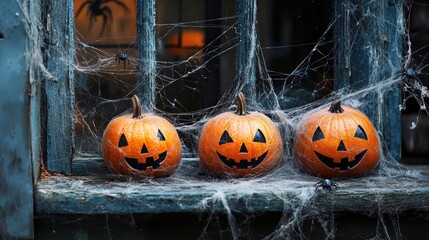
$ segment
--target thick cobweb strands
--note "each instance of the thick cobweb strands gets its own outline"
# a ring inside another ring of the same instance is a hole
[[[428,64],[429,46],[428,42],[411,45],[412,41],[428,30],[411,34],[409,24],[412,15],[380,19],[379,26],[402,26],[397,31],[405,31],[404,50],[398,53],[403,59],[403,70],[398,71],[393,62],[387,61],[389,66],[383,66],[382,61],[375,59],[380,49],[371,49],[368,53],[371,60],[367,67],[371,73],[385,67],[388,71],[381,80],[378,75],[371,75],[346,87],[338,88],[334,86],[335,61],[343,61],[348,67],[354,61],[359,61],[351,49],[361,43],[362,37],[356,29],[345,29],[346,34],[353,36],[345,59],[337,60],[338,41],[335,28],[343,19],[331,13],[333,4],[305,3],[309,10],[300,9],[295,3],[291,5],[298,13],[291,18],[282,18],[274,5],[257,0],[259,5],[256,11],[258,15],[251,41],[253,66],[244,66],[255,71],[255,104],[248,107],[250,111],[257,111],[265,114],[275,122],[281,133],[284,149],[280,166],[267,175],[254,178],[234,179],[221,179],[212,176],[199,166],[197,158],[199,137],[204,124],[219,113],[236,110],[235,95],[242,90],[243,85],[237,75],[240,70],[236,66],[236,54],[239,43],[237,18],[234,11],[222,9],[216,18],[205,19],[196,13],[195,19],[189,19],[180,12],[182,20],[169,20],[160,9],[157,15],[166,19],[156,22],[156,86],[153,90],[156,97],[154,112],[168,119],[177,129],[182,141],[185,160],[169,178],[160,180],[153,179],[145,180],[142,185],[155,187],[167,192],[176,189],[197,188],[212,193],[198,204],[199,211],[212,213],[205,220],[207,224],[200,233],[200,238],[210,238],[209,227],[215,220],[218,213],[226,214],[228,238],[241,239],[251,235],[241,227],[253,218],[251,198],[267,192],[276,196],[282,208],[278,223],[272,231],[259,238],[272,239],[305,239],[308,230],[303,225],[307,222],[320,227],[326,239],[336,238],[335,209],[318,208],[319,198],[334,199],[336,192],[315,191],[315,184],[321,179],[309,175],[300,168],[293,157],[294,135],[299,131],[300,121],[309,113],[328,107],[339,92],[343,104],[356,108],[377,107],[388,93],[400,84],[403,95],[397,109],[406,110],[415,101],[418,106],[417,113],[409,128],[414,129],[420,124],[428,113]],[[101,146],[103,131],[112,118],[130,112],[130,99],[136,92],[138,75],[146,70],[137,68],[144,59],[138,57],[134,35],[127,31],[114,33],[117,26],[136,26],[125,16],[125,7],[119,7],[119,15],[112,14],[112,24],[99,35],[99,30],[88,36],[87,27],[75,29],[75,45],[76,51],[74,64],[76,93],[75,123],[76,133],[75,145],[76,156],[83,158],[101,158]],[[342,193],[346,194],[349,189],[364,189],[360,192],[364,197],[369,191],[378,209],[366,210],[367,215],[379,217],[374,238],[396,238],[402,236],[396,218],[406,207],[399,204],[391,211],[382,205],[385,186],[412,194],[412,189],[428,178],[392,160],[389,151],[383,146],[379,165],[371,175],[358,179],[338,180]],[[367,18],[378,19],[377,13],[368,11],[353,15],[357,29],[364,28]],[[241,206],[251,212],[243,218],[232,206]],[[122,179],[117,182],[125,191],[129,188],[137,187]],[[302,20],[313,15],[326,15],[326,19]],[[44,75],[53,78],[42,62],[39,67]],[[88,16],[86,7],[78,16],[83,21]],[[102,23],[101,17],[91,23],[94,29]],[[42,61],[41,54],[33,54],[33,61]],[[351,13],[356,11],[357,7],[351,3],[347,11]],[[286,9],[287,3],[279,3],[289,15],[294,13]],[[405,6],[410,11],[416,4],[407,2]],[[389,215],[393,224],[385,222],[385,214]],[[116,1],[112,1],[103,6],[112,8]],[[370,82],[375,79],[374,83],[360,86],[361,82]],[[76,188],[85,187],[81,182],[76,182]],[[374,27],[375,31],[386,30]],[[367,33],[369,38],[376,33]]]

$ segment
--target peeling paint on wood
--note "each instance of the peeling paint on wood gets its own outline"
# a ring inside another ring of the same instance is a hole
[[[46,139],[46,153],[47,169],[67,173],[71,173],[71,163],[73,155],[74,121],[74,113],[73,109],[74,99],[74,57],[75,53],[74,42],[74,24],[73,1],[49,1],[49,11],[50,20],[47,27],[49,30],[48,37],[47,55],[48,53],[47,69],[52,74],[52,78],[45,80],[46,104],[46,124],[47,128]]]

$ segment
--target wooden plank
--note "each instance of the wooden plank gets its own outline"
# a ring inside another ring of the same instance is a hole
[[[33,170],[33,179],[37,179],[40,173],[40,168],[42,152],[41,131],[41,101],[42,97],[41,90],[41,84],[42,74],[39,70],[40,66],[40,55],[33,55],[32,59],[29,62],[29,91],[30,101],[29,105],[31,128],[30,127],[31,137],[31,147]],[[29,29],[32,40],[29,44],[29,48],[36,52],[40,49],[43,42],[43,36],[39,33],[40,30],[36,24],[32,24]],[[31,22],[38,21],[41,19],[41,10],[40,1],[28,1],[28,16],[32,16]]]
[[[368,179],[344,181],[339,182],[340,188],[332,192],[326,191],[315,191],[314,184],[315,179],[303,177],[299,180],[275,178],[277,182],[274,184],[270,181],[259,181],[207,179],[195,179],[196,175],[190,177],[188,181],[177,181],[167,178],[163,179],[141,180],[111,175],[106,175],[102,177],[98,176],[63,177],[53,176],[38,182],[35,196],[37,214],[117,214],[140,213],[174,213],[197,212],[258,212],[291,211],[298,207],[303,207],[303,211],[314,209],[319,211],[340,212],[350,212],[376,215],[380,213],[399,213],[403,211],[417,209],[422,212],[429,212],[429,183],[427,178],[421,182],[406,184],[398,178],[393,181],[372,181],[368,189]]]
[[[322,211],[350,211],[370,214],[387,213],[395,211],[399,212],[409,210],[429,211],[429,176],[427,167],[417,169],[411,167],[409,171],[426,173],[411,181],[409,177],[399,178],[382,177],[378,176],[338,181],[340,188],[332,193],[321,191],[315,192],[314,184],[320,179],[304,175],[282,174],[281,170],[274,174],[261,179],[247,179],[237,180],[212,178],[201,170],[198,158],[183,158],[179,169],[169,178],[145,180],[110,174],[102,158],[80,158],[73,161],[74,176],[52,176],[38,182],[36,189],[36,213],[41,214],[109,214],[148,213],[212,212],[216,211],[224,212],[228,206],[233,212],[265,212],[291,210],[295,207],[304,205],[307,209],[316,208]]]
[[[399,106],[402,102],[402,85],[401,81],[398,81],[390,88],[383,99],[384,103],[382,106],[382,115],[383,119],[380,120],[380,127],[382,127],[383,139],[386,147],[393,159],[400,161],[401,157],[401,144],[402,140],[401,121],[401,113]],[[388,40],[384,46],[387,53],[388,67],[384,68],[385,72],[381,73],[385,78],[394,77],[393,74],[399,74],[402,72],[403,54],[403,46],[404,24],[405,18],[403,9],[404,3],[402,0],[393,1],[389,0],[386,9],[386,18],[395,23],[393,27],[390,22],[384,22]]]
[[[373,88],[360,99],[366,103],[360,108],[371,119],[381,136],[386,151],[396,160],[400,161],[401,145],[401,113],[399,109],[401,98],[401,86],[399,77],[402,67],[402,45],[404,30],[403,23],[404,19],[402,8],[403,0],[393,1],[389,0],[356,2],[352,0],[335,0],[335,7],[336,25],[335,30],[336,42],[335,75],[334,84],[336,89],[346,93],[356,92],[362,89]],[[395,83],[390,82],[377,86],[380,82],[397,78]]]
[[[256,60],[257,62],[256,55],[257,49],[256,30],[257,8],[257,0],[237,0],[236,15],[237,13],[237,24],[238,44],[236,56],[236,70],[237,78],[236,80],[239,87],[246,97],[247,105],[251,107],[256,106]]]
[[[17,1],[0,1],[0,57],[0,70],[1,74],[0,89],[0,108],[2,112],[0,119],[0,135],[2,139],[0,146],[1,157],[0,172],[0,239],[33,238],[33,194],[32,161],[30,130],[31,126],[29,109],[30,99],[28,95],[31,85],[29,81],[29,63],[27,58],[29,54],[30,38],[27,31],[30,27],[30,23],[21,9]]]
[[[47,69],[53,77],[45,78],[46,110],[46,158],[48,171],[50,170],[67,173],[71,173],[72,159],[74,151],[74,76],[74,56],[75,52],[74,43],[74,24],[73,1],[50,1],[47,6],[49,6],[47,24]]]
[[[136,42],[139,72],[137,86],[137,94],[141,101],[144,112],[153,112],[156,102],[155,98],[156,92],[156,49],[155,27],[156,19],[156,0],[137,0],[137,37]]]

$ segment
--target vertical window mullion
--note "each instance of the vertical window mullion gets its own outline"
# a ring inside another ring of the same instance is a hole
[[[156,43],[155,34],[156,12],[156,0],[137,0],[137,33],[136,42],[138,61],[138,67],[139,71],[137,83],[137,93],[141,100],[143,109],[146,112],[151,112],[154,110],[156,102],[155,101],[156,81],[155,83],[156,75]]]
[[[237,6],[236,10],[237,18],[237,26],[238,42],[236,58],[236,68],[238,85],[245,95],[249,106],[255,106],[256,102],[256,93],[255,89],[256,85],[256,53],[257,47],[256,34],[257,0],[237,0]]]
[[[334,4],[336,20],[335,49],[335,72],[334,85],[337,90],[357,91],[369,87],[373,87],[381,81],[398,76],[402,69],[403,21],[402,0],[396,1],[385,0],[377,1],[364,1],[360,4],[350,0],[336,0]],[[381,135],[384,147],[395,160],[400,160],[401,152],[401,114],[399,107],[401,100],[401,87],[399,82],[391,87],[388,92],[382,89],[368,93],[363,99],[364,103],[360,110],[366,113],[375,125]]]
[[[71,173],[72,169],[72,161],[74,150],[74,63],[75,48],[74,47],[74,15],[73,11],[74,1],[50,1],[49,6],[49,12],[47,24],[47,71],[53,75],[45,79],[46,109],[46,153],[47,169],[67,173]]]

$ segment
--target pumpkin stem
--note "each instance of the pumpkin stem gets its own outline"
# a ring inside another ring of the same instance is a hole
[[[247,113],[247,107],[245,97],[243,93],[241,92],[240,91],[237,95],[237,109],[236,114],[241,115],[246,115]]]
[[[139,96],[134,95],[132,98],[133,108],[133,118],[138,119],[139,119],[143,118],[142,111],[142,109],[140,101],[138,97]]]
[[[334,113],[343,113],[344,111],[342,107],[341,106],[341,101],[339,96],[337,96],[337,97],[333,102],[330,107],[329,112]]]

